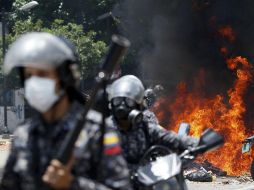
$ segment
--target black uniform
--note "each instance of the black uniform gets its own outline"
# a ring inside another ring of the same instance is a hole
[[[177,134],[172,131],[168,131],[164,129],[158,125],[152,122],[143,122],[134,126],[129,130],[122,130],[113,118],[111,118],[115,129],[118,129],[120,138],[121,137],[123,152],[124,156],[127,161],[129,165],[130,169],[135,169],[135,167],[148,149],[154,145],[163,145],[167,147],[171,150],[175,152],[180,152],[186,150],[190,146],[197,145],[198,141],[199,140],[188,137],[180,138]]]
[[[12,145],[12,149],[6,165],[0,185],[0,190],[36,190],[49,189],[42,181],[42,176],[49,164],[49,163],[56,154],[64,139],[68,131],[76,125],[76,114],[81,112],[83,108],[80,104],[74,102],[69,111],[62,120],[53,124],[46,125],[39,116],[33,118],[17,128],[14,134],[14,141]],[[98,122],[100,122],[101,116],[98,112],[94,112],[90,111],[88,115],[89,124],[84,128],[76,144],[75,153],[76,160],[72,172],[74,179],[70,189],[77,190],[81,189],[92,190],[96,190],[121,189],[125,190],[130,189],[129,174],[125,161],[122,156],[118,137],[115,131],[109,130],[107,128],[104,138],[104,152],[101,158],[101,145],[100,141],[101,137]]]
[[[157,125],[159,124],[158,120],[154,113],[155,112],[150,111],[149,109],[145,109],[143,112],[143,120],[148,123],[151,123]]]

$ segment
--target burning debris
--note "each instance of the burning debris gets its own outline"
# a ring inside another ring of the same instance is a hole
[[[231,28],[228,24],[227,26],[223,26],[219,28],[218,32],[220,36],[223,36],[221,37],[225,38],[231,42],[231,43],[235,41],[235,35],[233,30],[232,27]]]
[[[215,181],[216,177],[218,176],[222,177],[223,176],[227,176],[227,172],[220,169],[221,168],[216,167],[209,162],[210,161],[205,160],[204,162],[193,162],[189,164],[188,165],[185,170],[184,172],[185,178],[191,181],[202,182],[210,182]]]
[[[249,85],[252,81],[253,66],[249,63],[247,59],[240,56],[231,57],[229,47],[236,39],[234,30],[229,25],[218,27],[214,24],[213,27],[217,28],[218,35],[224,40],[220,51],[226,62],[228,69],[235,73],[236,79],[232,85],[227,91],[227,96],[220,94],[208,97],[201,90],[205,88],[204,71],[200,72],[200,75],[195,78],[193,87],[194,91],[188,91],[187,84],[183,82],[179,83],[174,101],[162,100],[157,106],[156,110],[161,121],[165,121],[167,117],[159,110],[166,110],[172,114],[169,126],[178,126],[179,122],[186,121],[192,125],[192,134],[197,137],[203,129],[207,127],[213,128],[223,134],[226,142],[224,146],[217,151],[205,155],[203,159],[206,165],[201,167],[209,167],[213,166],[206,160],[208,160],[218,167],[214,172],[220,175],[226,175],[227,173],[231,175],[240,175],[244,172],[248,171],[252,160],[250,155],[241,156],[241,143],[249,134],[244,121],[244,115],[246,111],[246,106],[244,101],[244,97],[247,91]],[[161,105],[169,105],[167,109],[166,107]],[[221,171],[219,168],[228,172]]]
[[[188,172],[186,172],[185,177],[187,179],[190,181],[203,182],[210,182],[214,181],[215,177],[215,176],[212,175],[211,172],[207,172],[206,170],[202,169],[191,169],[193,170],[188,170]]]
[[[231,175],[240,175],[241,172],[248,171],[251,161],[251,157],[241,155],[241,143],[248,135],[244,123],[243,115],[246,110],[243,97],[252,78],[251,71],[252,67],[245,58],[239,57],[228,59],[227,63],[230,70],[235,71],[237,79],[235,81],[233,85],[228,91],[228,98],[221,95],[216,95],[215,97],[205,98],[202,96],[202,92],[196,91],[192,92],[188,92],[187,87],[185,83],[181,83],[178,85],[177,94],[174,101],[170,102],[167,98],[160,100],[156,107],[156,111],[158,114],[160,121],[165,121],[167,118],[165,111],[171,113],[171,121],[170,126],[179,126],[180,122],[185,121],[191,124],[191,134],[197,136],[207,127],[213,128],[217,131],[224,135],[225,141],[226,142],[224,146],[218,150],[207,154],[204,156],[203,160],[207,160],[223,170],[227,171]],[[166,108],[165,105],[169,105]]]
[[[209,172],[214,175],[219,176],[227,176],[227,172],[220,169],[221,168],[216,167],[213,165],[207,160],[203,161],[205,162],[195,162],[190,165],[189,168],[194,168],[198,170],[199,169],[200,169],[206,172]]]
[[[247,110],[253,110],[252,106],[246,105],[246,95],[250,90],[250,85],[253,79],[253,67],[251,63],[253,57],[254,27],[253,23],[254,13],[252,9],[254,2],[250,1],[243,2],[236,0],[229,1],[225,0],[205,0],[179,1],[173,0],[168,2],[147,0],[123,0],[118,7],[120,7],[118,15],[122,20],[123,27],[121,31],[126,32],[138,49],[139,61],[143,66],[143,71],[149,79],[160,82],[168,91],[168,95],[157,102],[154,109],[162,125],[169,129],[177,130],[176,128],[182,121],[190,123],[192,127],[191,132],[193,136],[198,136],[204,128],[211,127],[225,136],[225,145],[215,152],[206,154],[200,161],[207,161],[228,174],[237,176],[249,171],[252,158],[250,154],[241,155],[242,140],[254,134],[246,118]],[[147,9],[143,8],[145,3]]]

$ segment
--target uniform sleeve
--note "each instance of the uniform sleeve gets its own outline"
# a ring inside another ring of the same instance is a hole
[[[150,123],[157,125],[159,124],[158,120],[154,113],[149,110],[145,110],[143,113],[143,118],[145,122]]]
[[[71,189],[76,190],[82,189],[91,190],[131,190],[131,187],[129,173],[126,162],[122,155],[122,149],[121,149],[118,135],[112,130],[107,132],[104,136],[103,147],[103,154],[100,154],[98,150],[101,150],[99,146],[100,142],[99,138],[93,140],[92,145],[92,150],[94,154],[93,159],[96,160],[100,155],[101,157],[97,163],[97,165],[94,170],[94,174],[95,178],[91,178],[82,176],[78,176],[74,181]],[[96,137],[97,135],[93,135]]]
[[[151,142],[151,144],[156,145],[154,144],[162,145],[166,146],[173,151],[180,152],[185,150],[189,147],[196,146],[198,143],[198,139],[186,136],[182,138],[174,132],[172,131],[168,131],[161,127],[157,125],[149,125],[148,128],[149,137]]]
[[[14,167],[17,159],[17,149],[12,145],[11,153],[10,154],[7,160],[3,173],[2,178],[0,184],[0,190],[15,190],[13,189],[19,190],[22,188],[18,185],[20,185],[19,174],[14,171]]]
[[[127,164],[122,154],[122,149],[120,145],[120,141],[118,136],[116,132],[111,129],[111,130],[106,133],[104,137],[104,148],[103,157],[101,165],[103,167],[102,174],[100,177],[102,181],[104,179],[105,184],[106,184],[113,189],[126,190],[131,189],[130,186],[130,177],[128,167],[127,169]]]

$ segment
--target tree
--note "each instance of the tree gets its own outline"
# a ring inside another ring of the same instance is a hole
[[[108,32],[108,28],[111,29],[114,24],[114,20],[110,20],[110,27],[108,27],[106,22],[103,23],[97,20],[99,16],[107,12],[112,11],[113,7],[117,0],[38,0],[39,6],[32,10],[30,14],[33,21],[35,21],[39,19],[43,21],[45,27],[49,27],[52,22],[56,19],[64,20],[65,23],[70,23],[68,22],[80,24],[83,26],[84,31],[88,31],[93,30],[97,32],[97,33],[101,33]],[[14,18],[16,19],[23,20],[27,19],[27,13],[21,12],[14,12]],[[17,9],[23,5],[29,2],[31,0],[15,0],[14,5],[14,9],[18,10]]]
[[[88,33],[83,32],[83,27],[74,23],[69,23],[65,24],[63,20],[58,19],[52,22],[51,27],[43,27],[43,23],[40,19],[35,23],[30,20],[22,21],[17,21],[12,29],[12,33],[7,36],[7,40],[8,44],[16,40],[21,34],[32,31],[36,31],[47,32],[52,33],[59,36],[63,36],[70,40],[76,46],[80,61],[81,80],[85,80],[87,78],[92,76],[100,61],[100,60],[106,49],[106,45],[104,42],[95,40],[96,34],[94,31],[86,32]],[[11,83],[8,83],[8,87],[11,88],[18,86],[19,84],[16,79],[17,79],[17,75],[13,74],[12,78],[16,80],[11,80]]]
[[[13,0],[0,0],[0,11],[3,7],[5,10],[6,11],[10,11],[12,8]]]
[[[111,11],[113,6],[117,0],[43,0],[37,0],[40,5],[28,12],[19,11],[19,8],[31,0],[14,0],[13,7],[13,12],[10,12],[8,18],[9,22],[8,23],[10,34],[8,37],[8,43],[10,43],[18,37],[19,35],[29,31],[47,31],[59,35],[65,36],[71,40],[77,47],[81,62],[81,72],[83,80],[93,76],[95,68],[106,48],[106,44],[110,39],[112,33],[114,21],[108,19],[98,21],[97,18],[106,12]],[[136,65],[131,63],[135,63],[133,60],[133,56],[128,56],[124,69],[135,68],[132,70],[136,70]],[[127,66],[130,63],[130,67]]]

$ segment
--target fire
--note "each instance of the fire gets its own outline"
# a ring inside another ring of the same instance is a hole
[[[220,51],[222,54],[223,55],[227,55],[228,53],[228,49],[226,47],[222,47],[220,50]]]
[[[235,35],[234,31],[231,26],[225,25],[227,26],[223,26],[218,29],[218,32],[220,36],[230,41],[230,42],[234,42],[235,40]]]
[[[188,91],[187,86],[184,82],[178,84],[177,89],[176,97],[171,103],[165,98],[159,100],[155,107],[155,111],[160,121],[168,121],[165,112],[171,112],[170,124],[166,127],[176,131],[181,122],[189,122],[191,125],[191,134],[194,136],[199,136],[203,132],[205,128],[212,128],[214,129],[224,136],[225,142],[224,146],[217,150],[206,154],[202,159],[207,160],[216,166],[226,171],[231,175],[239,175],[248,171],[252,160],[251,155],[242,155],[241,152],[242,141],[250,135],[254,135],[254,134],[247,134],[243,117],[246,110],[243,97],[252,78],[251,71],[252,73],[252,65],[244,58],[239,56],[237,57],[227,59],[227,67],[236,74],[236,79],[234,83],[227,93],[227,96],[220,95],[216,95],[213,97],[204,97],[201,89],[191,92]],[[198,77],[199,81],[202,81],[199,75]],[[203,70],[200,75],[202,76]]]

